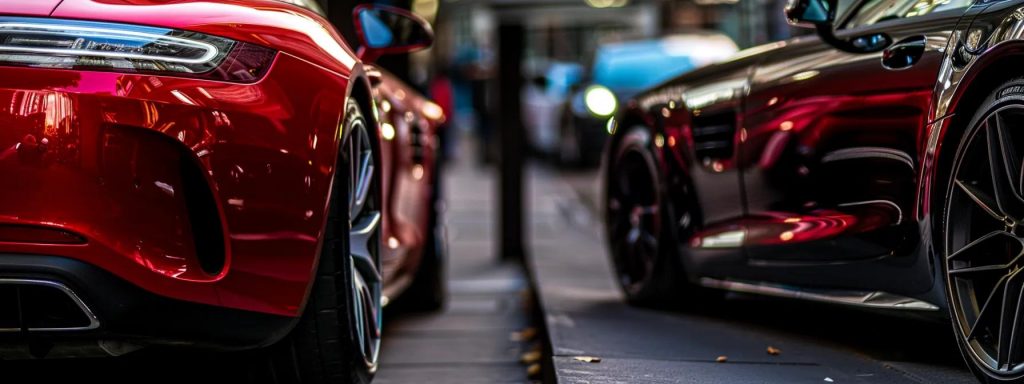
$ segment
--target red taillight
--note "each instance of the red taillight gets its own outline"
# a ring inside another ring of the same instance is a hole
[[[276,52],[260,46],[205,34],[168,29],[121,24],[51,19],[12,17],[0,17],[0,64],[48,68],[102,70],[135,73],[154,73],[190,77],[196,77],[238,82],[253,82],[259,80],[269,67]]]

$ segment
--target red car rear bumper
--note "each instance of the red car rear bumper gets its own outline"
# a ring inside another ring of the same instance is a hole
[[[300,314],[314,268],[336,156],[338,126],[345,101],[346,77],[281,53],[266,77],[255,85],[144,75],[0,67],[0,254],[58,256],[92,265],[148,292],[173,300],[289,317]]]

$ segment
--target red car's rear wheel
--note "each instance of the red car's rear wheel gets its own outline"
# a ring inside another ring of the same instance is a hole
[[[374,138],[357,104],[350,100],[347,106],[344,128],[345,133],[330,203],[330,211],[315,282],[300,322],[287,338],[278,345],[273,364],[277,381],[305,383],[368,383],[377,369],[382,327],[381,277],[379,254],[380,247],[381,195]]]

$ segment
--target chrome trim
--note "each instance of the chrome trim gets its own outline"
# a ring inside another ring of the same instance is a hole
[[[845,148],[830,152],[823,156],[821,162],[825,163],[838,161],[868,158],[893,160],[901,162],[905,164],[912,169],[914,168],[913,158],[905,152],[894,149],[882,147],[854,147],[852,148]]]
[[[839,207],[845,207],[877,204],[890,206],[896,210],[898,214],[898,221],[893,225],[898,225],[902,223],[903,217],[903,213],[901,208],[895,203],[891,201],[887,200],[868,200],[866,201],[851,202],[838,204]]]
[[[77,294],[64,284],[52,281],[28,279],[20,279],[0,278],[0,285],[28,285],[43,286],[58,289],[67,295],[89,319],[90,325],[83,327],[55,328],[27,328],[27,331],[35,331],[39,332],[54,331],[84,331],[97,329],[100,325],[99,319]],[[3,328],[0,332],[20,332],[20,329]]]
[[[915,299],[878,291],[826,290],[815,290],[777,284],[744,282],[707,278],[701,278],[698,283],[704,287],[720,289],[737,292],[763,295],[776,297],[797,299],[878,309],[891,309],[925,311],[938,311],[939,307],[930,303]]]

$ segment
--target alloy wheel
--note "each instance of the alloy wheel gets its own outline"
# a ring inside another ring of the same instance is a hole
[[[971,130],[970,136],[958,154],[947,200],[945,223],[946,269],[955,328],[966,351],[975,362],[991,376],[1007,379],[1024,377],[1024,307],[1021,302],[1024,292],[1024,221],[1024,166],[1024,133],[1015,128],[1024,125],[1024,105],[1002,105],[983,115]]]
[[[635,295],[645,288],[653,277],[659,254],[659,235],[662,230],[660,203],[653,161],[650,154],[642,148],[631,147],[622,151],[615,163],[615,169],[609,175],[607,210],[608,235],[611,243],[611,251],[621,285],[628,294]]]
[[[364,123],[360,120],[353,124],[346,148],[346,162],[349,180],[348,187],[349,236],[350,244],[349,252],[350,276],[346,280],[350,282],[351,308],[359,349],[367,366],[373,370],[377,364],[381,340],[382,316],[382,302],[381,298],[382,284],[379,257],[380,241],[379,230],[382,217],[379,199],[379,185],[376,177],[375,160],[371,138]]]

